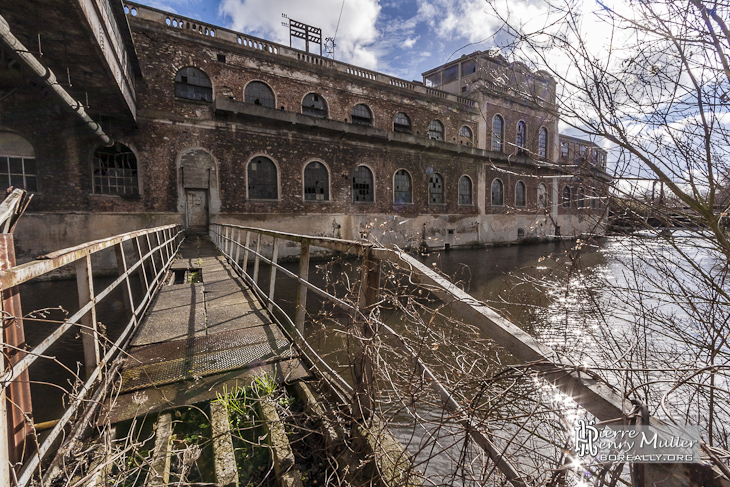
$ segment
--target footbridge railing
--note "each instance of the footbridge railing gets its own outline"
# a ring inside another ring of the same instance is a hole
[[[10,439],[9,444],[0,441],[0,481],[4,485],[27,485],[35,473],[40,472],[41,463],[56,446],[61,435],[71,439],[63,444],[69,449],[102,400],[119,364],[117,358],[156,293],[184,237],[182,226],[167,225],[127,233],[61,250],[43,256],[34,261],[0,270],[4,335],[4,372],[0,378],[2,385],[0,437]],[[64,413],[40,444],[33,425],[28,369],[34,362],[55,360],[47,352],[64,334],[75,330],[80,333],[83,345],[85,380],[74,392]],[[48,321],[32,316],[23,316],[18,286],[63,270],[75,274],[79,308],[70,310],[71,316],[60,322],[38,345],[26,350],[22,327],[46,325]],[[114,311],[126,321],[116,340],[109,340],[100,329],[99,308],[121,295],[125,310]],[[100,281],[94,277],[102,269],[112,281],[101,290],[97,288]],[[108,269],[116,264],[116,271]]]
[[[583,367],[576,367],[488,306],[474,298],[437,272],[401,250],[386,248],[369,242],[300,235],[229,224],[210,224],[210,237],[222,253],[268,305],[270,311],[283,312],[274,299],[277,273],[282,273],[296,281],[297,286],[294,319],[283,318],[289,321],[289,331],[302,348],[311,352],[308,357],[324,376],[328,376],[336,382],[342,394],[350,394],[353,416],[366,420],[374,410],[378,391],[374,390],[375,354],[367,352],[378,339],[387,338],[414,367],[418,374],[440,398],[452,421],[461,425],[476,444],[486,453],[508,482],[515,486],[536,485],[494,440],[494,432],[486,430],[485,423],[476,423],[472,410],[456,397],[453,384],[447,384],[423,361],[423,350],[418,350],[390,326],[381,321],[376,310],[383,301],[379,295],[385,277],[380,275],[382,264],[387,262],[402,272],[410,283],[417,284],[441,300],[443,306],[460,315],[464,323],[469,323],[536,374],[573,400],[598,421],[625,424],[636,419],[636,404],[623,396]],[[352,386],[342,379],[308,345],[303,335],[308,291],[312,292],[341,310],[358,326],[360,353],[353,363]],[[339,297],[312,283],[309,275],[311,251],[315,247],[337,253],[347,254],[359,259],[360,283],[358,294],[350,299]],[[720,461],[697,464],[653,464],[635,465],[629,476],[633,485],[644,485],[657,478],[672,479],[671,485],[700,485],[698,478],[711,479],[719,485],[729,485],[726,468]],[[280,247],[299,258],[297,274],[279,264]],[[259,273],[262,262],[270,266],[267,290],[261,289]],[[623,464],[611,466],[614,477],[623,476],[625,484],[627,474],[622,474]],[[661,424],[656,418],[650,418],[651,424]],[[570,464],[571,456],[567,455],[566,465]]]

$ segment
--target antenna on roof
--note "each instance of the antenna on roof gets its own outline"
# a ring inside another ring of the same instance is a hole
[[[335,39],[332,37],[326,37],[324,47],[325,51],[325,55],[326,57],[330,57],[333,59],[335,58],[334,54],[335,46]]]

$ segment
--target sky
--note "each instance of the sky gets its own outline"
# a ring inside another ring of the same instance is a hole
[[[490,10],[484,0],[222,0],[137,0],[139,3],[252,35],[283,44],[289,45],[289,29],[281,24],[288,20],[281,15],[322,29],[323,37],[335,37],[335,59],[408,80],[422,80],[421,73],[462,55],[478,50],[487,50],[495,46],[495,35],[499,36],[502,23]],[[539,10],[540,1],[511,0],[511,15],[528,16]]]

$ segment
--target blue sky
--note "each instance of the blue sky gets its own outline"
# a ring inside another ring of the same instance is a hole
[[[310,0],[141,0],[139,3],[200,20],[207,23],[232,29],[288,45],[289,28],[282,26],[282,13],[293,19],[321,28],[325,37],[336,37],[335,59],[409,80],[420,80],[422,72],[463,54],[479,50],[487,50],[495,45],[494,35],[502,24],[490,11],[484,0]],[[512,13],[517,9],[527,12],[530,5],[527,1],[515,0],[510,2]]]

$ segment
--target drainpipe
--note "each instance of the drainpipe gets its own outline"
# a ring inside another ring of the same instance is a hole
[[[0,15],[0,44],[9,50],[11,54],[36,76],[60,101],[72,111],[76,113],[80,118],[101,140],[105,146],[112,146],[114,142],[102,129],[100,125],[96,122],[85,112],[84,107],[67,92],[57,81],[55,76],[52,71],[39,62],[17,38],[11,33],[9,23]]]

